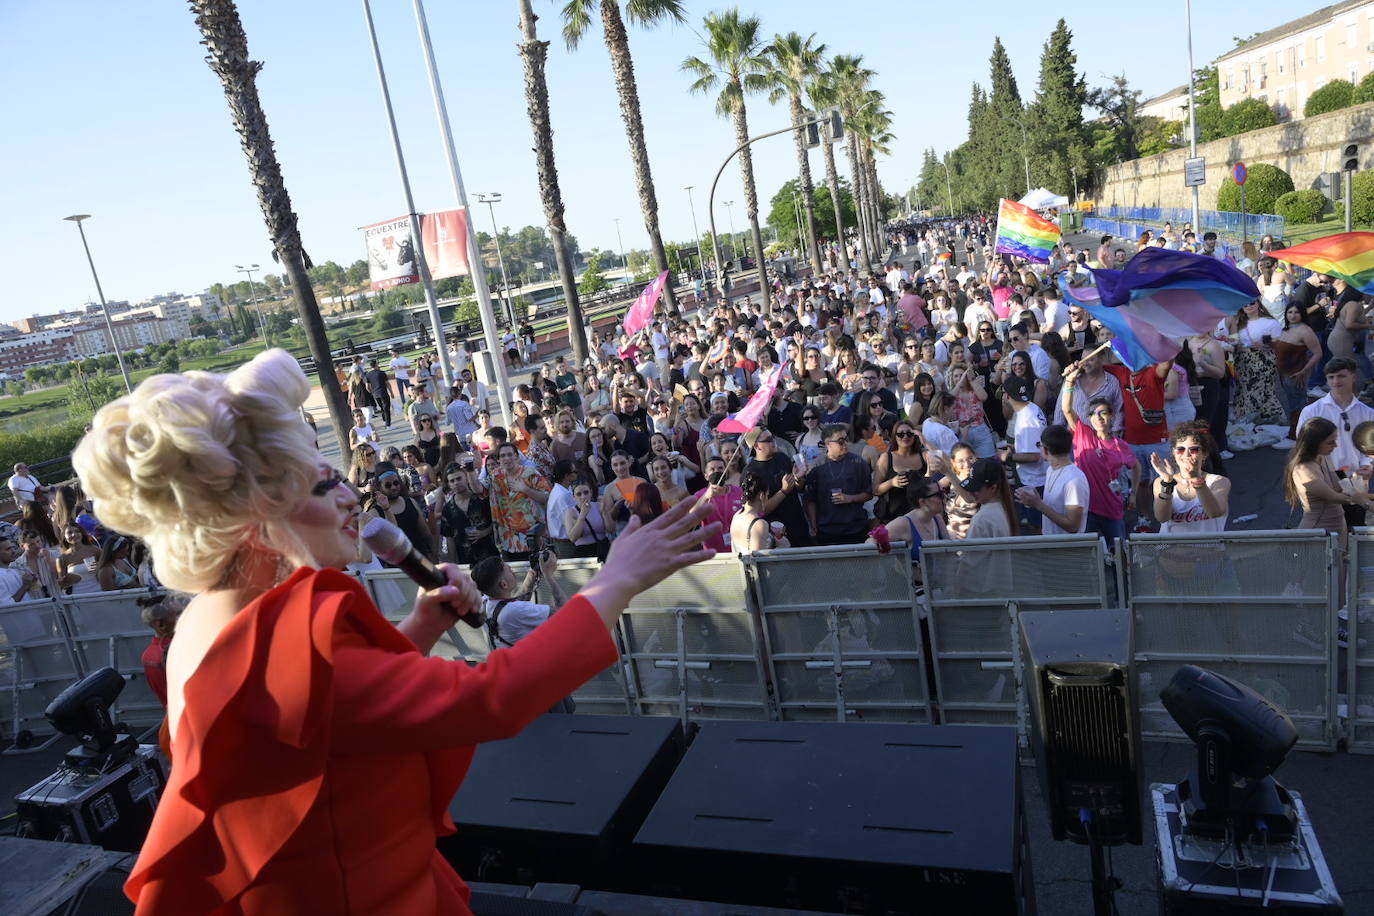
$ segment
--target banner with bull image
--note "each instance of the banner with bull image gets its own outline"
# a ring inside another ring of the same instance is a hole
[[[369,269],[370,289],[374,291],[420,282],[419,260],[409,218],[401,217],[363,227]],[[460,209],[421,214],[420,219],[425,261],[433,280],[465,275],[469,272],[468,253],[468,225],[466,212]]]

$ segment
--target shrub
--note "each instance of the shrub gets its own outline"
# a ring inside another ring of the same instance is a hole
[[[1226,136],[1232,136],[1254,130],[1272,126],[1277,123],[1277,117],[1267,103],[1258,98],[1248,98],[1225,109],[1222,118],[1222,128]]]
[[[1284,218],[1288,224],[1301,224],[1317,222],[1326,204],[1325,194],[1315,188],[1288,192],[1282,195],[1275,201],[1274,214]]]
[[[1280,196],[1295,189],[1293,181],[1287,172],[1271,164],[1259,163],[1249,166],[1247,183],[1245,189],[1247,210],[1251,213],[1275,213],[1274,204]],[[1240,188],[1228,174],[1218,192],[1217,209],[1222,211],[1239,212],[1241,208],[1241,197]]]
[[[85,421],[76,420],[57,426],[46,426],[30,431],[19,432],[0,430],[0,454],[5,455],[6,467],[0,469],[0,478],[7,481],[13,464],[20,462],[31,465],[54,459],[68,458],[84,433]],[[55,482],[49,475],[43,475],[44,483]]]
[[[1356,87],[1353,101],[1357,104],[1374,101],[1374,72],[1370,72]]]
[[[1355,172],[1352,181],[1352,194],[1354,201],[1353,224],[1365,226],[1374,225],[1374,172]],[[1335,208],[1337,219],[1344,221],[1344,201],[1336,201]]]
[[[1347,80],[1333,80],[1310,94],[1304,106],[1304,116],[1309,117],[1345,108],[1355,103],[1355,86]]]

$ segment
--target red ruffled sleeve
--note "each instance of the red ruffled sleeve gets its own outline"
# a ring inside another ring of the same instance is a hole
[[[235,902],[294,837],[320,798],[327,768],[359,754],[425,754],[428,760],[430,829],[437,835],[454,831],[447,809],[466,772],[476,742],[509,737],[618,658],[615,646],[593,605],[578,595],[515,647],[494,652],[480,667],[420,656],[413,644],[378,612],[361,584],[340,571],[306,568],[244,608],[221,632],[184,689],[184,710],[173,747],[171,776],[136,866],[124,888],[141,913],[239,912]],[[461,880],[436,874],[438,899],[465,908],[465,900],[446,900]],[[302,884],[320,880],[320,875],[301,874]],[[328,805],[348,805],[348,798],[329,798]]]

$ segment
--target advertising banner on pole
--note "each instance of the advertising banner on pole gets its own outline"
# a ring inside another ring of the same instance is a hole
[[[461,208],[424,214],[421,218],[421,232],[424,245],[425,260],[433,280],[466,275],[470,272],[468,256],[468,220],[466,211]]]
[[[408,217],[402,217],[363,227],[365,238],[371,290],[376,291],[418,282],[420,278],[414,240],[412,234]]]

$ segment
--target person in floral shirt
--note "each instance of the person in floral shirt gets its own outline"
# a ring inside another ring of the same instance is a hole
[[[513,443],[507,442],[498,447],[496,465],[490,475],[489,496],[498,547],[506,560],[528,559],[536,546],[533,534],[538,527],[542,529],[546,504],[551,492],[551,484],[537,470],[524,466],[519,450]]]

